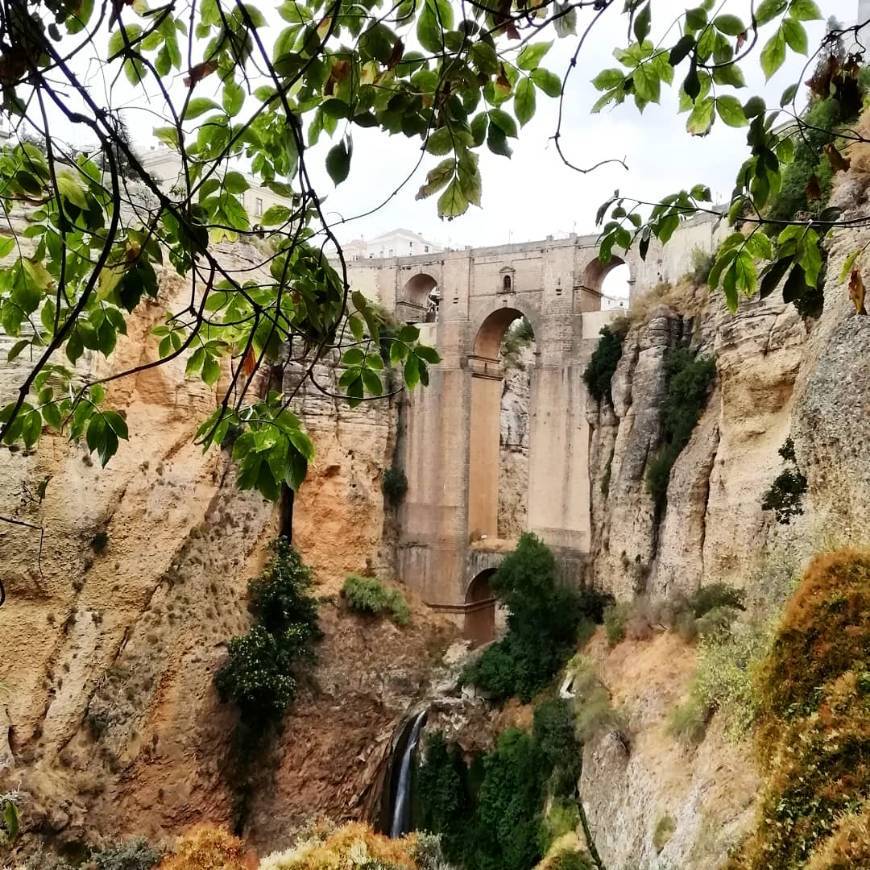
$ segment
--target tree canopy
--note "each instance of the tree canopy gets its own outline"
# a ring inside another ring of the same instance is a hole
[[[415,326],[385,330],[383,314],[349,284],[345,258],[312,179],[312,146],[325,136],[332,141],[324,165],[334,184],[352,184],[354,131],[361,127],[408,138],[427,174],[417,197],[434,197],[439,215],[452,220],[482,202],[479,154],[485,149],[506,158],[542,99],[559,101],[553,140],[567,171],[593,171],[579,165],[561,131],[565,88],[570,76],[587,75],[602,94],[593,111],[631,99],[641,110],[675,86],[690,135],[705,136],[716,123],[747,127],[747,158],[740,170],[726,217],[736,228],[717,255],[710,279],[735,309],[740,295],[769,294],[784,280],[787,300],[817,291],[823,276],[823,238],[830,228],[857,223],[832,209],[772,219],[767,213],[807,128],[795,83],[772,111],[759,96],[743,97],[746,64],[759,64],[769,78],[791,52],[810,53],[805,23],[822,16],[814,0],[768,0],[746,4],[746,17],[721,12],[712,0],[675,14],[653,0],[483,0],[399,0],[287,0],[267,6],[234,0],[110,0],[7,0],[0,8],[0,80],[3,114],[13,132],[0,153],[0,193],[9,232],[0,237],[0,329],[18,339],[8,356],[31,355],[17,393],[0,411],[0,439],[33,447],[45,428],[80,439],[106,463],[128,435],[126,419],[106,402],[106,383],[182,357],[188,374],[214,386],[228,369],[217,407],[196,434],[203,447],[231,442],[240,484],[275,499],[282,485],[299,486],[314,450],[291,406],[306,380],[328,392],[315,376],[318,360],[340,360],[339,393],[353,403],[384,396],[394,389],[390,371],[401,372],[398,389],[424,384],[439,355],[421,343]],[[601,259],[636,244],[644,257],[653,237],[666,243],[684,217],[714,208],[708,187],[698,184],[648,203],[617,194],[600,209]],[[187,298],[154,329],[152,361],[97,377],[83,363],[86,350],[109,358],[142,300],[157,299],[162,269],[176,272],[186,280]],[[836,100],[838,124],[855,116],[861,105],[860,58],[842,53],[842,38],[858,27],[832,29],[806,62],[814,100]],[[179,156],[180,177],[170,191],[132,148],[125,126],[125,102],[113,86],[124,80],[158,89],[154,134]],[[609,70],[583,69],[582,51],[603,14],[624,15],[628,33]],[[218,244],[247,240],[260,254],[246,275],[226,268]],[[841,141],[863,141],[857,132],[839,128],[817,146],[832,172],[845,168]],[[270,189],[281,202],[252,217],[241,202],[251,183]],[[288,391],[279,376],[260,389],[259,369],[293,364],[306,374]],[[547,69],[547,54],[556,38],[574,46],[566,69]],[[83,58],[96,58],[98,77],[81,73]],[[94,141],[92,151],[69,144]]]

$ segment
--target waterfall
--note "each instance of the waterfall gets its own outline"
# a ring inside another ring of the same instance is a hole
[[[410,814],[411,808],[410,799],[412,767],[415,753],[426,716],[425,710],[416,715],[411,725],[403,752],[396,782],[394,801],[390,821],[389,833],[391,837],[400,837],[410,830]]]

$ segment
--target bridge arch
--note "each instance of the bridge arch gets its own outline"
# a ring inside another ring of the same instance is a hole
[[[434,318],[432,314],[437,312],[437,308],[432,312],[431,298],[433,291],[438,292],[438,279],[429,273],[421,271],[413,275],[404,283],[397,300],[397,314],[401,320],[408,322],[423,322]]]
[[[503,391],[504,370],[501,358],[502,342],[512,323],[527,316],[520,308],[505,306],[489,312],[478,325],[469,359],[469,367],[471,378],[471,395],[469,423],[468,514],[468,533],[470,539],[498,538],[499,489],[501,469],[500,438],[501,407]],[[533,394],[530,398],[530,407],[535,403]],[[534,333],[535,324],[529,319]]]
[[[491,580],[497,569],[489,568],[481,571],[474,577],[468,587],[465,598],[463,633],[466,639],[471,641],[473,647],[488,643],[494,639],[496,626],[496,600],[491,587]]]
[[[606,263],[602,263],[597,256],[587,264],[583,273],[581,305],[581,310],[587,312],[601,309],[605,300],[610,298],[607,292],[607,284],[624,273],[624,280],[630,287],[632,280],[632,274],[630,264],[625,260],[615,255]]]

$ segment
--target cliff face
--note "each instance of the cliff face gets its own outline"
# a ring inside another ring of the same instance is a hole
[[[647,300],[649,312],[630,327],[612,385],[612,400],[590,408],[593,529],[592,580],[624,601],[642,593],[658,599],[721,581],[746,590],[750,603],[780,603],[809,555],[830,545],[867,544],[866,513],[870,498],[870,469],[866,446],[870,437],[870,317],[856,315],[839,276],[846,255],[870,242],[870,232],[840,232],[830,242],[824,312],[817,321],[804,321],[775,294],[765,300],[745,300],[736,315],[728,314],[706,288],[678,287],[659,300]],[[697,751],[686,750],[665,734],[665,712],[684,695],[693,667],[694,651],[666,634],[649,644],[625,643],[610,653],[596,653],[605,684],[629,713],[634,739],[630,755],[612,734],[585,747],[582,793],[597,845],[606,866],[701,868],[719,866],[728,846],[738,842],[751,823],[757,785],[747,744],[735,747],[726,740],[716,716]],[[680,344],[715,358],[717,375],[705,410],[671,472],[665,510],[658,514],[645,482],[646,470],[661,438],[661,405],[666,390],[665,351]],[[762,505],[764,495],[785,464],[777,451],[791,436],[797,465],[808,481],[802,514],[783,526]],[[846,178],[834,198],[847,210],[863,199],[870,175]],[[667,813],[675,829],[663,849],[654,843],[655,826]]]
[[[191,442],[196,427],[215,405],[215,391],[184,377],[183,362],[152,369],[115,383],[108,401],[126,414],[131,435],[105,470],[94,466],[82,448],[46,436],[34,453],[0,449],[0,513],[45,530],[40,557],[40,530],[0,522],[0,559],[8,600],[0,611],[0,792],[16,786],[26,794],[21,810],[23,828],[70,841],[143,835],[159,839],[200,821],[229,822],[233,797],[223,772],[234,725],[234,712],[218,701],[211,678],[226,656],[226,640],[247,630],[246,587],[267,559],[281,522],[276,509],[257,494],[237,491],[227,454],[215,449],[205,454]],[[450,632],[412,600],[413,626],[405,630],[351,616],[336,594],[347,572],[391,573],[380,479],[392,456],[395,414],[387,404],[368,403],[354,412],[318,395],[305,393],[299,407],[316,442],[318,457],[294,504],[294,542],[315,570],[325,638],[319,649],[320,662],[273,752],[275,775],[257,798],[255,838],[267,848],[283,843],[290,827],[317,811],[359,818],[371,810],[370,787],[392,730],[424,682],[433,651]],[[183,290],[177,277],[166,275],[159,302],[142,306],[114,363],[126,367],[148,361],[140,352],[144,337]],[[3,390],[15,383],[15,371],[4,371]]]
[[[851,541],[859,532],[860,518],[870,495],[860,444],[869,436],[866,349],[870,340],[870,319],[853,315],[843,287],[830,278],[825,312],[817,323],[806,324],[792,308],[773,297],[745,302],[734,316],[702,298],[707,288],[682,287],[681,298],[654,308],[646,320],[630,328],[612,384],[613,402],[592,407],[589,417],[592,427],[593,576],[596,584],[623,599],[642,592],[659,597],[722,581],[742,588],[751,584],[753,562],[774,546],[786,545],[806,554],[823,533],[836,533]],[[659,517],[645,483],[646,470],[662,435],[660,410],[665,390],[664,353],[680,344],[716,358],[717,380],[702,417],[671,471],[665,511]],[[762,497],[784,464],[777,452],[789,436],[794,440],[798,464],[809,484],[803,515],[789,526],[777,526],[772,513],[761,510]],[[856,239],[839,239],[831,253],[830,275],[837,276],[840,260]]]

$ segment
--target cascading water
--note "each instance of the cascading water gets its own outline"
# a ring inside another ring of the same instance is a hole
[[[410,828],[411,802],[411,786],[412,766],[418,742],[426,717],[425,710],[416,715],[412,722],[402,756],[395,787],[395,793],[390,821],[389,831],[390,837],[400,837],[408,832]]]

